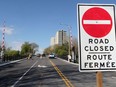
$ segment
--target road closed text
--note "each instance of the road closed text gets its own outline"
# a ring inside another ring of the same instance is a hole
[[[115,62],[111,62],[107,61],[109,62],[98,62],[100,63],[96,62],[85,62],[84,65],[85,68],[100,68],[98,69],[103,68],[116,68],[116,63]]]
[[[88,43],[91,45],[89,46],[85,46],[84,49],[86,51],[113,51],[114,49],[114,47],[112,46],[106,46],[109,42],[109,40],[107,39],[90,39],[89,38]],[[95,46],[90,46],[92,45],[92,44],[96,44],[97,45]],[[100,45],[98,46],[97,47],[98,44]],[[105,47],[104,45],[105,43]]]
[[[114,49],[114,47],[112,46],[93,46],[95,47],[91,46],[85,46],[84,50],[85,48],[85,51],[113,51]]]
[[[116,62],[114,61],[113,60],[113,56],[112,58],[111,51],[112,53],[115,49],[115,47],[111,45],[109,45],[110,41],[109,39],[88,39],[88,45],[86,45],[83,47],[84,51],[88,54],[85,55],[86,59],[86,62],[84,62],[84,68],[89,68],[89,69],[93,68],[91,69],[95,68],[93,69],[108,68],[116,68]]]

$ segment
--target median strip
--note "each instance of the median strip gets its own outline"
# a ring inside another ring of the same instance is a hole
[[[51,60],[49,60],[52,65],[59,75],[65,83],[67,87],[75,87],[73,85],[67,78],[60,70]]]

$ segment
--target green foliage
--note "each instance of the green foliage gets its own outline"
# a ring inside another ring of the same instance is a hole
[[[59,45],[55,45],[54,48],[54,53],[56,53],[57,54],[60,48],[60,46]]]
[[[30,55],[28,54],[32,53],[33,49],[32,51],[31,44],[28,43],[30,42],[26,42],[22,45],[21,50],[21,54],[24,55]]]
[[[23,58],[26,58],[29,54],[33,54],[37,51],[39,46],[35,43],[33,43],[25,42],[21,47],[21,51],[13,50],[11,50],[11,47],[7,48],[5,48],[4,53],[4,54],[3,57],[4,55],[3,61],[15,60]],[[1,52],[1,47],[0,50]]]
[[[13,50],[9,50],[5,52],[5,55],[10,56],[19,56],[19,51]]]
[[[62,46],[58,45],[55,45],[51,47],[46,48],[44,51],[45,54],[55,53],[57,56],[62,57],[69,55],[68,54],[68,43],[63,44]]]
[[[68,43],[64,44],[61,46],[59,46],[57,45],[54,50],[55,54],[59,55],[57,56],[63,57],[68,55],[68,44],[66,44]]]
[[[20,52],[19,51],[7,49],[5,52],[4,57],[4,61],[13,60],[15,60],[21,58],[20,56]]]
[[[38,51],[38,47],[39,47],[36,43],[32,43],[26,42],[22,45],[21,50],[21,55],[25,55],[28,56],[31,52],[31,54],[35,54],[36,51]]]
[[[57,53],[57,54],[59,57],[63,57],[68,55],[66,50],[62,49],[59,49]]]
[[[36,52],[36,50],[37,52],[39,47],[36,43],[32,43],[30,44],[32,49],[33,54],[37,53]]]
[[[43,50],[45,51],[43,53],[48,55],[49,54],[53,52],[53,48],[51,47],[49,47]]]

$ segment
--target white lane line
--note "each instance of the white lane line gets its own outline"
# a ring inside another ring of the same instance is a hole
[[[111,24],[111,21],[109,20],[83,20],[83,24]]]
[[[24,73],[14,84],[10,87],[15,87],[16,84],[28,73],[35,65],[38,61],[37,61]]]
[[[39,68],[46,68],[47,66],[42,65],[38,65]]]

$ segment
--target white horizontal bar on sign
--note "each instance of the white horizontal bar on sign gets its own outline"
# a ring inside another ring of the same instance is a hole
[[[83,20],[83,23],[86,24],[111,24],[111,21],[109,20]]]

